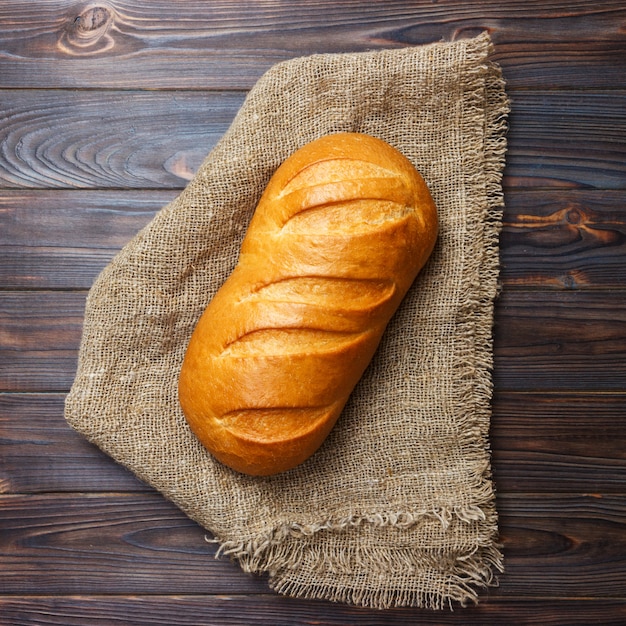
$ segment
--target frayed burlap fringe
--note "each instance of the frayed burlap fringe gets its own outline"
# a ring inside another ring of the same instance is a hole
[[[415,513],[382,513],[369,516],[352,516],[346,519],[304,527],[294,524],[274,528],[265,536],[246,542],[221,541],[212,537],[206,540],[220,545],[216,556],[228,556],[238,561],[244,571],[253,573],[270,572],[270,584],[276,591],[288,595],[313,599],[322,599],[383,609],[398,606],[415,606],[434,609],[452,608],[455,602],[463,606],[478,601],[477,588],[495,585],[494,571],[502,571],[501,554],[491,535],[480,536],[470,551],[451,552],[443,558],[439,549],[422,550],[419,546],[361,546],[349,540],[341,549],[316,551],[307,539],[316,533],[329,531],[337,533],[358,532],[364,525],[379,532],[384,528],[405,533],[426,518],[436,520],[446,532],[454,520],[464,524],[478,520],[495,524],[495,518],[488,520],[480,507],[471,507],[466,510],[438,510]],[[380,578],[388,576],[389,572],[400,573],[401,584],[391,587],[379,584]],[[329,580],[325,585],[312,585],[307,574],[310,570],[315,578],[323,577]],[[349,584],[355,577],[357,571],[358,585]],[[371,581],[363,585],[363,578]],[[297,540],[288,544],[287,539]]]
[[[489,445],[493,308],[498,276],[498,240],[503,202],[501,186],[508,105],[500,69],[490,61],[491,43],[487,33],[473,39],[427,46],[355,54],[317,55],[278,64],[257,82],[230,127],[183,192],[126,246],[98,278],[88,296],[76,379],[66,402],[66,418],[73,427],[168,498],[210,532],[219,556],[234,558],[247,572],[268,572],[270,585],[281,594],[350,603],[370,607],[414,606],[441,609],[478,601],[478,590],[496,583],[495,574],[502,570]],[[297,148],[321,135],[341,131],[363,132],[378,136],[400,149],[424,175],[439,209],[441,229],[436,249],[389,326],[378,351],[324,446],[302,466],[276,477],[256,478],[236,474],[213,460],[188,429],[177,401],[177,377],[188,339],[201,312],[236,263],[239,246],[258,199],[275,168]]]

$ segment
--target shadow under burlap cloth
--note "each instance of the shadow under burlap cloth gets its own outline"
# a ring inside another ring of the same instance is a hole
[[[97,279],[88,296],[76,379],[66,401],[66,419],[75,429],[168,498],[216,537],[221,555],[231,555],[245,571],[269,572],[270,585],[280,593],[381,608],[405,605],[441,608],[476,600],[478,589],[490,584],[502,566],[489,452],[493,305],[497,290],[498,240],[502,209],[501,174],[504,160],[507,101],[500,69],[489,60],[491,42],[485,33],[473,39],[364,53],[316,55],[276,64],[255,84],[226,134],[211,151],[186,189],[129,242]],[[240,243],[256,204],[273,171],[296,149],[321,135],[341,131],[356,131],[380,137],[404,153],[425,177],[439,210],[440,232],[435,251],[390,324],[375,357],[323,447],[304,464],[284,474],[262,478],[240,475],[214,461],[188,429],[177,400],[177,377],[189,337],[202,310],[236,264]]]

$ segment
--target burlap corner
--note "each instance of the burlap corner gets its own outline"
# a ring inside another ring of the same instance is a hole
[[[404,605],[438,608],[477,599],[477,589],[490,583],[503,565],[497,542],[497,522],[488,437],[490,416],[493,304],[497,289],[498,241],[502,204],[500,178],[504,160],[507,101],[499,68],[489,61],[491,42],[486,34],[469,40],[355,54],[315,55],[278,64],[258,80],[226,134],[207,157],[188,187],[124,248],[98,278],[88,296],[76,379],[66,401],[66,418],[73,427],[172,501],[215,536],[221,554],[233,555],[246,571],[270,571],[270,584],[282,594],[327,599],[379,608]],[[435,252],[390,324],[377,354],[324,446],[302,466],[281,475],[259,479],[240,475],[216,463],[188,430],[177,401],[176,383],[186,344],[199,315],[236,263],[239,246],[254,208],[273,171],[293,151],[318,136],[339,131],[363,132],[385,139],[410,158],[426,179],[439,210],[441,229]]]

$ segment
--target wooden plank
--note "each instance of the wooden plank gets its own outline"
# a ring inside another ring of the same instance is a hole
[[[31,394],[27,393],[9,394],[0,393],[0,493],[52,492],[71,491],[87,492],[108,491],[152,491],[149,487],[135,477],[130,471],[118,464],[73,430],[64,419],[64,408],[65,394]]]
[[[173,91],[168,92],[114,91],[69,91],[51,90],[25,91],[18,90],[3,93],[3,118],[0,122],[0,136],[5,144],[0,159],[0,187],[9,188],[183,188],[210,150],[224,133],[241,104],[245,94],[241,92],[206,93]]]
[[[0,586],[6,594],[29,595],[66,594],[246,594],[267,592],[264,577],[244,575],[235,564],[225,559],[214,560],[216,546],[205,541],[205,532],[174,506],[157,494],[133,494],[0,496],[0,524],[3,529],[2,550],[0,554]],[[498,503],[506,572],[500,578],[500,587],[489,592],[490,597],[548,597],[625,598],[626,580],[622,574],[626,565],[626,498],[622,496],[603,496],[500,494]]]
[[[626,520],[624,496],[608,497],[601,494],[577,495],[534,495],[500,494],[497,505],[500,519],[500,532],[508,574],[503,575],[498,595],[515,595],[589,597],[624,597],[620,587],[626,583],[622,574],[615,577],[618,570],[624,571],[626,551],[624,525]]]
[[[86,296],[85,292],[16,292],[2,291],[0,295],[0,346],[4,349],[17,352],[64,351],[76,350],[82,329],[84,307]]]
[[[509,493],[529,491],[536,493],[586,493],[596,492],[622,494],[626,492],[626,398],[623,394],[521,393],[495,391],[490,435],[495,483],[497,489]]]
[[[623,291],[552,292],[546,291],[509,291],[502,294],[496,304],[496,315],[494,353],[495,361],[494,382],[499,391],[623,391],[626,386],[626,369],[623,358],[626,353],[626,314]]]
[[[131,189],[117,190],[24,190],[6,190],[0,193],[0,246],[7,247],[62,248],[118,250],[150,220],[157,211],[178,195],[178,190],[135,190]],[[69,288],[77,288],[75,284],[69,284]]]
[[[469,3],[457,0],[443,4],[429,0],[394,1],[381,4],[358,0],[302,4],[224,0],[207,4],[198,0],[186,2],[120,0],[100,4],[45,0],[27,2],[3,1],[0,13],[1,32],[0,85],[6,88],[106,87],[123,88],[228,88],[247,89],[274,63],[300,55],[333,52],[349,52],[420,44],[472,36],[488,29],[495,41],[498,61],[503,65],[512,86],[611,88],[624,76],[626,51],[622,28],[626,17],[625,5],[618,0],[599,2],[572,2],[565,8],[562,3],[531,3],[516,0]]]
[[[626,315],[623,291],[519,291],[503,292],[496,305],[495,346],[495,384],[500,391],[623,391],[626,385]],[[82,318],[86,293],[80,292],[0,291],[0,391],[67,391],[75,375],[76,357],[82,330]]]
[[[37,496],[0,496],[0,526],[3,530],[2,549],[0,553],[0,588],[6,594],[37,594],[128,593],[205,593],[250,593],[268,591],[263,579],[243,575],[238,567],[227,559],[215,560],[216,546],[206,541],[206,531],[186,517],[179,509],[156,493],[108,495],[52,494]]]
[[[593,623],[608,626],[622,626],[626,621],[626,602],[622,599],[596,599],[578,598],[548,599],[540,598],[532,600],[501,597],[482,597],[479,605],[441,612],[406,608],[389,609],[374,615],[367,609],[326,602],[294,599],[276,595],[208,595],[160,596],[150,595],[105,597],[84,596],[60,597],[56,596],[14,597],[0,598],[0,611],[7,625],[33,623],[43,626],[50,625],[76,626],[108,624],[119,622],[128,626],[197,626],[198,624],[264,626],[295,624],[323,626],[378,626],[389,625],[400,626],[462,624],[479,624],[483,626],[499,626],[508,623],[518,626],[537,626],[537,616],[541,614],[541,623],[548,625],[588,626]]]
[[[32,390],[67,391],[72,383],[77,364],[77,349],[80,343],[86,292],[18,292],[0,291],[0,391],[13,390]]]
[[[21,350],[5,349],[0,346],[0,391],[53,391],[67,392],[72,384],[75,375],[77,364],[77,349],[29,350]]]
[[[618,289],[626,286],[626,216],[623,191],[553,190],[510,190],[505,197],[506,205],[503,228],[500,238],[501,256],[501,280],[506,289],[536,287],[547,289]]]
[[[244,92],[192,92],[19,90],[5,92],[3,99],[4,118],[0,122],[0,136],[5,144],[0,156],[0,188],[86,188],[181,189],[228,127],[244,100]],[[624,189],[626,185],[626,91],[616,90],[599,93],[574,91],[518,92],[512,102],[511,123],[505,180],[506,188],[523,187]]]
[[[516,94],[511,100],[510,129],[507,136],[509,148],[505,173],[505,187],[555,187],[614,189],[623,189],[626,183],[626,92],[591,93],[582,92],[527,92]]]
[[[0,284],[6,289],[87,289],[116,252],[150,221],[157,211],[178,194],[175,190],[31,190],[0,191]],[[501,238],[501,281],[506,288],[583,289],[615,289],[625,287],[626,263],[626,215],[623,210],[624,192],[620,190],[575,190],[567,189],[529,190],[511,189],[506,194],[506,207]]]
[[[497,392],[494,399],[490,438],[496,487],[502,492],[565,493],[588,493],[621,494],[626,491],[626,461],[625,396],[621,394],[549,394]],[[65,394],[0,393],[0,493],[92,492],[105,491],[148,491],[152,490],[70,428],[63,418]]]
[[[114,257],[118,249],[68,247],[62,248],[29,246],[21,248],[13,247],[0,248],[0,284],[6,289],[62,289],[69,290],[90,288],[99,273]]]
[[[11,289],[85,289],[90,287],[98,274],[113,257],[157,212],[177,195],[178,191],[152,190],[148,192],[128,189],[123,191],[113,190],[100,191],[94,190],[67,191],[63,190],[25,190],[0,192],[0,286]]]

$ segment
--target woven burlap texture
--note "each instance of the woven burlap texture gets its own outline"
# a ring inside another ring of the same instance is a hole
[[[283,62],[270,69],[251,90],[227,132],[210,153],[184,191],[135,236],[103,271],[88,294],[76,379],[66,401],[66,417],[71,426],[173,502],[208,531],[219,546],[218,554],[234,557],[245,571],[269,572],[269,585],[284,595],[320,598],[378,608],[406,605],[441,608],[476,600],[479,588],[493,583],[502,561],[497,542],[497,522],[488,435],[490,419],[493,305],[497,290],[498,238],[502,207],[501,174],[504,159],[507,101],[500,69],[489,60],[491,41],[484,35],[456,42],[360,53],[315,55]],[[257,202],[273,171],[296,149],[323,134],[353,130],[382,138],[408,156],[424,176],[439,209],[440,232],[436,249],[389,326],[378,351],[326,443],[308,462],[284,474],[262,478],[240,475],[214,461],[188,429],[177,400],[177,379],[187,342],[203,309],[236,264],[240,244]]]

